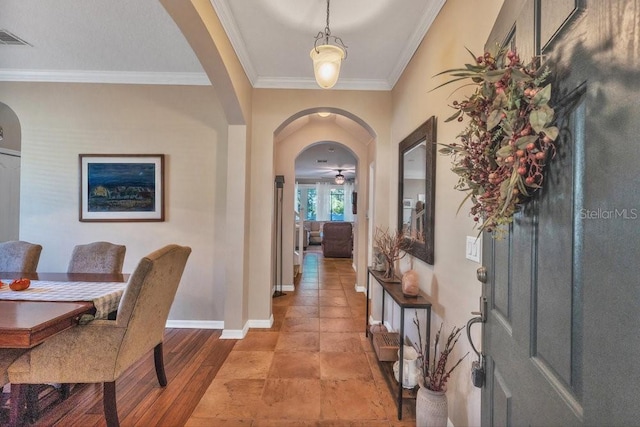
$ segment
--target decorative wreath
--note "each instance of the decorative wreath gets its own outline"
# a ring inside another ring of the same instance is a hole
[[[540,70],[536,59],[524,66],[515,51],[500,49],[477,57],[467,49],[474,59],[474,64],[465,64],[465,68],[447,70],[437,75],[449,74],[453,79],[440,85],[435,89],[454,82],[470,79],[477,88],[473,94],[462,101],[453,101],[452,108],[458,110],[446,122],[456,120],[462,123],[465,114],[470,120],[464,131],[457,136],[459,142],[444,145],[439,151],[443,154],[452,156],[452,171],[460,177],[455,189],[468,193],[460,207],[470,198],[473,203],[470,212],[481,231],[491,232],[494,237],[500,237],[504,232],[504,226],[512,222],[513,216],[543,183],[543,171],[547,158],[555,154],[554,142],[558,135],[558,128],[552,125],[556,114],[549,104],[551,93],[551,84],[543,85],[550,72],[547,68]]]

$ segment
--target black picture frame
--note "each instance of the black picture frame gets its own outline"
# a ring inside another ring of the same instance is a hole
[[[164,210],[164,154],[79,154],[80,175],[79,208],[79,221],[84,222],[135,222],[164,221],[165,217]]]

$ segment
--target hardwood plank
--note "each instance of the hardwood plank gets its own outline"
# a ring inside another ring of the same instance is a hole
[[[162,388],[158,385],[153,362],[153,352],[131,367],[123,374],[116,384],[118,411],[122,427],[159,425],[168,426],[180,426],[185,424],[198,403],[235,344],[236,340],[220,340],[220,330],[167,329],[164,342],[165,352],[165,363],[168,380],[168,387]],[[102,384],[76,384],[72,388],[69,398],[42,410],[41,418],[32,425],[37,427],[52,426],[61,426],[106,427],[102,406]]]
[[[199,351],[193,355],[193,359],[187,362],[181,364],[181,374],[168,383],[164,393],[157,395],[156,407],[160,410],[150,411],[145,411],[143,415],[135,425],[145,426],[154,425],[162,425],[166,423],[158,423],[163,417],[165,412],[169,410],[174,406],[179,406],[181,409],[184,405],[190,409],[178,411],[180,413],[188,412],[186,415],[187,419],[193,409],[191,402],[196,396],[198,401],[206,389],[202,390],[199,396],[191,395],[185,392],[192,382],[207,383],[207,388],[214,376],[201,376],[200,372],[205,371],[206,367],[203,366],[203,362],[207,360],[207,354],[213,351],[218,346],[222,346],[226,343],[216,337],[208,340],[202,348],[203,351]],[[178,359],[174,358],[174,364]]]

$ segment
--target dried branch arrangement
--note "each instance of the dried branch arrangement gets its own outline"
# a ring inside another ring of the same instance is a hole
[[[454,370],[468,354],[468,352],[458,360],[453,367],[447,369],[448,356],[452,353],[463,329],[454,326],[442,349],[440,339],[443,326],[442,322],[436,335],[434,343],[433,356],[428,359],[423,356],[427,353],[428,343],[423,346],[420,324],[416,310],[415,317],[413,321],[418,330],[418,334],[419,342],[417,346],[414,343],[414,347],[417,351],[421,369],[421,380],[423,385],[427,388],[433,391],[444,391],[447,381]]]
[[[405,251],[411,247],[412,241],[398,232],[389,233],[388,229],[383,229],[377,226],[374,236],[374,245],[384,256],[386,263],[386,268],[384,276],[385,279],[391,279],[394,275],[394,266],[396,261],[401,259],[408,253]]]

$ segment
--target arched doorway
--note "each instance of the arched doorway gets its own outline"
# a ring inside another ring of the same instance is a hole
[[[21,145],[21,128],[19,120],[14,111],[7,105],[0,102],[0,202],[0,218],[0,241],[19,240],[20,189]]]
[[[323,224],[334,221],[354,223],[357,213],[356,207],[358,184],[356,179],[357,173],[357,160],[353,152],[347,147],[338,142],[332,141],[320,141],[305,148],[297,157],[295,161],[295,174],[294,207],[296,214],[295,236],[296,240],[296,256],[294,260],[294,275],[302,272],[303,260],[302,254],[307,251],[317,252],[321,249]],[[354,252],[348,251],[351,257]],[[341,255],[346,257],[346,251]]]
[[[317,108],[294,115],[279,127],[274,135],[276,175],[283,175],[285,179],[283,216],[284,229],[283,248],[284,259],[283,270],[283,289],[293,289],[294,273],[295,222],[296,180],[295,164],[297,159],[305,150],[325,144],[338,144],[333,147],[342,147],[353,155],[352,165],[348,168],[353,170],[351,192],[358,192],[357,201],[359,206],[366,207],[368,202],[367,186],[369,170],[365,165],[369,164],[372,151],[369,146],[376,138],[368,126],[351,114],[337,109]],[[365,281],[368,233],[368,220],[365,208],[353,216],[354,234],[353,267],[359,272],[357,285],[361,288]],[[325,177],[333,179],[337,173],[329,165]],[[318,115],[318,111],[325,112],[331,109],[331,114],[325,117]],[[353,195],[349,194],[349,202]],[[350,204],[346,209],[351,209]]]

